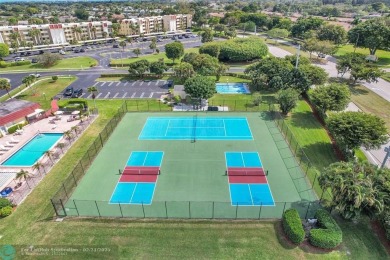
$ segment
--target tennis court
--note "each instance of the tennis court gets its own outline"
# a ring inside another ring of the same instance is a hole
[[[267,124],[275,125],[263,113],[214,113],[170,112],[150,113],[129,113],[125,115],[92,163],[72,194],[68,194],[69,199],[63,204],[66,214],[72,216],[138,217],[163,218],[249,218],[253,219],[264,218],[280,218],[284,210],[291,207],[298,208],[304,217],[308,204],[317,199],[310,191],[310,186],[299,173],[294,165],[293,157],[284,139],[279,137],[275,128],[270,128]],[[193,142],[193,130],[196,130],[196,142]]]
[[[242,117],[231,117],[229,118],[195,116],[191,117],[149,117],[139,137],[139,140],[252,140],[253,138],[246,118]]]

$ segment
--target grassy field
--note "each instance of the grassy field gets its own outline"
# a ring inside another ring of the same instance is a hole
[[[41,66],[41,65],[37,64],[33,64],[18,66],[4,68],[0,68],[0,72],[5,71],[19,71],[26,70],[37,71],[46,70],[67,69],[87,69],[91,67],[92,66],[96,66],[98,61],[88,56],[80,56],[82,57],[69,58],[60,60],[57,64],[51,67],[47,68]]]
[[[390,132],[390,116],[388,112],[390,109],[390,103],[386,100],[372,91],[365,87],[360,85],[356,86],[350,86],[351,94],[351,99],[362,111],[376,115],[384,120],[385,120],[387,128],[388,128]]]
[[[390,82],[390,72],[385,72],[385,73],[382,77],[383,79],[389,82]]]
[[[142,55],[138,57],[121,59],[111,59],[110,64],[112,66],[119,66],[123,64],[127,65],[134,62],[145,59],[150,62],[154,62],[159,60],[160,59],[164,59],[167,64],[171,65],[173,61],[167,58],[164,51],[159,53],[156,53],[148,55]],[[198,53],[198,48],[187,48],[189,49],[185,49],[185,53]],[[178,60],[175,61],[178,62]]]
[[[39,103],[41,104],[42,109],[49,109],[51,106],[51,98],[57,94],[62,91],[69,85],[77,79],[76,77],[68,77],[66,78],[60,78],[56,81],[54,81],[50,78],[44,79],[31,87],[16,97],[17,99],[21,99]]]
[[[383,67],[390,67],[390,51],[378,50],[377,50],[375,55],[378,57],[378,61],[376,64]],[[348,45],[344,45],[339,48],[334,56],[337,58],[338,57],[346,54],[347,53],[354,52],[354,48],[355,49],[353,45],[347,44]],[[369,55],[369,49],[367,48],[356,48],[356,52],[359,53],[366,55]]]
[[[123,220],[119,219],[105,220],[71,219],[59,223],[46,218],[51,211],[50,198],[57,190],[70,171],[82,156],[95,138],[123,102],[119,100],[96,100],[100,115],[90,128],[76,141],[72,147],[61,160],[10,217],[0,220],[0,226],[1,244],[20,245],[72,246],[79,245],[86,248],[96,247],[101,248],[109,248],[113,250],[108,254],[83,250],[79,253],[71,255],[71,259],[84,259],[88,258],[101,259],[136,258],[141,259],[180,259],[187,258],[208,259],[212,258],[217,259],[367,259],[388,259],[389,257],[365,219],[358,224],[339,220],[340,225],[344,232],[343,236],[344,242],[341,247],[331,252],[313,249],[305,244],[299,247],[289,244],[281,233],[280,221],[252,221],[248,222],[236,221],[165,221]],[[291,115],[292,119],[296,112],[306,115],[308,126],[293,126],[296,132],[308,128],[307,133],[315,133],[314,129],[320,130],[309,113],[308,105],[300,104]],[[157,108],[157,102],[150,100],[151,106]],[[302,140],[315,138],[298,135]],[[329,156],[325,155],[324,160],[332,161]],[[313,149],[314,145],[307,145],[307,149]],[[52,255],[44,259],[53,259]],[[321,157],[321,153],[315,156]]]

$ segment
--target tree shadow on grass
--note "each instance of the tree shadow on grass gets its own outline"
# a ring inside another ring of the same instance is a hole
[[[349,87],[352,94],[357,95],[366,95],[370,92],[369,91],[361,87],[357,86],[351,86]]]
[[[338,161],[338,156],[332,144],[333,143],[321,142],[317,142],[303,146],[303,150],[305,153],[309,158],[314,165],[317,166],[319,170],[322,170],[324,166],[325,167],[329,165],[331,163]]]
[[[313,113],[309,111],[304,111],[306,112],[294,112],[290,117],[290,121],[292,126],[301,128],[306,129],[321,129],[322,127],[320,123],[314,118]]]

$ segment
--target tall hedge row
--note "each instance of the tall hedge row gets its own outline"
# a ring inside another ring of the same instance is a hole
[[[318,247],[327,249],[331,249],[337,247],[342,241],[342,231],[340,227],[339,227],[337,223],[330,214],[330,213],[325,210],[320,209],[316,212],[315,217],[317,220],[320,227],[319,229],[313,229],[310,231],[309,240],[312,245]]]
[[[283,228],[285,233],[288,237],[293,243],[298,244],[302,243],[305,237],[305,233],[302,224],[298,211],[295,209],[289,209],[284,212],[282,220]]]
[[[204,44],[199,50],[199,53],[210,54],[208,55],[214,56],[218,55],[218,59],[221,61],[228,61],[235,62],[246,61],[250,61],[255,59],[259,59],[266,56],[268,53],[268,48],[266,44],[262,40],[257,37],[250,37],[248,38],[241,38],[233,39],[225,41],[217,42],[212,42]]]

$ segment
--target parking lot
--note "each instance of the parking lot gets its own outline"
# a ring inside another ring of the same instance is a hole
[[[168,92],[170,82],[166,80],[158,80],[148,81],[137,80],[133,81],[112,81],[96,82],[92,85],[97,88],[98,92],[96,95],[96,99],[104,99],[145,98],[160,98],[162,94],[164,94]],[[87,87],[81,87],[83,90],[83,94],[78,98],[84,98],[88,99],[92,98],[92,93],[87,92]],[[75,85],[74,87],[75,91],[77,89]],[[64,91],[58,95],[61,96]]]

